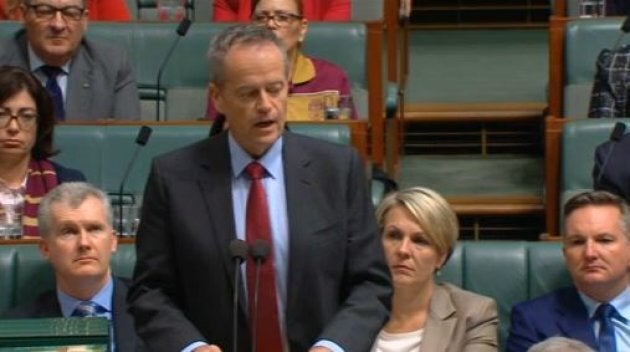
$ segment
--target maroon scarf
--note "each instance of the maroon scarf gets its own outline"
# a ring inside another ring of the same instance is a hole
[[[29,163],[23,209],[23,215],[22,219],[23,225],[23,236],[39,236],[37,219],[38,207],[43,196],[58,185],[57,176],[52,163],[46,160],[39,160],[31,159]]]

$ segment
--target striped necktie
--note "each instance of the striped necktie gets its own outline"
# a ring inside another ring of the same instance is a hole
[[[41,67],[42,72],[44,73],[47,79],[45,87],[49,94],[53,102],[54,108],[54,112],[56,120],[60,121],[65,120],[65,113],[63,96],[61,88],[58,83],[57,77],[64,72],[60,67],[54,66],[50,66],[46,65]]]

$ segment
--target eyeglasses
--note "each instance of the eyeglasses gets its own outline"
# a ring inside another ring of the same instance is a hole
[[[9,125],[12,119],[16,120],[20,128],[25,130],[30,129],[34,127],[36,123],[38,115],[37,113],[30,109],[20,109],[17,113],[13,113],[10,109],[6,108],[0,108],[0,128],[7,128]]]
[[[63,18],[67,20],[77,21],[81,20],[85,12],[85,9],[77,6],[66,6],[60,8],[45,4],[36,4],[34,5],[28,4],[27,7],[33,11],[37,19],[46,20],[50,20],[54,18],[57,12],[61,13]]]
[[[290,24],[294,20],[304,18],[300,15],[286,12],[278,11],[272,14],[268,13],[255,13],[252,17],[252,21],[256,24],[262,25],[267,24],[269,20],[272,20],[275,25],[280,26],[286,26]]]

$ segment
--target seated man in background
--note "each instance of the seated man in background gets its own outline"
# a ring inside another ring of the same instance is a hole
[[[132,19],[125,0],[88,0],[88,19],[95,21],[128,21]],[[22,19],[22,13],[20,10],[20,6],[24,0],[0,0],[0,19],[7,20],[18,20]]]
[[[621,198],[605,191],[590,191],[576,195],[567,202],[564,211],[563,251],[567,267],[572,279],[574,286],[560,289],[538,298],[518,304],[512,309],[510,330],[507,345],[507,352],[525,352],[532,345],[553,336],[563,336],[579,340],[600,352],[617,351],[630,351],[630,295],[628,274],[630,259],[630,210],[626,202]]]
[[[132,67],[124,50],[114,45],[95,41],[85,38],[88,22],[87,0],[24,0],[20,7],[23,17],[24,29],[20,29],[15,35],[0,41],[0,64],[19,66],[33,71],[46,87],[55,105],[55,116],[57,120],[90,120],[110,118],[131,120],[140,118],[140,103]]]
[[[56,281],[56,290],[43,293],[35,301],[15,308],[7,313],[3,318],[85,317],[105,317],[111,321],[111,334],[115,352],[137,351],[137,342],[132,317],[127,311],[126,306],[127,282],[112,276],[110,265],[110,257],[117,248],[117,238],[112,226],[112,212],[108,197],[100,190],[89,184],[81,182],[68,182],[60,185],[46,195],[40,204],[38,217],[41,236],[40,249],[41,253],[52,265]]]
[[[350,0],[300,0],[303,4],[305,18],[312,21],[349,21],[351,18],[351,5]],[[253,10],[256,6],[257,0],[214,0],[212,5],[213,7],[213,16],[212,20],[218,22],[247,22],[251,20],[251,15]]]

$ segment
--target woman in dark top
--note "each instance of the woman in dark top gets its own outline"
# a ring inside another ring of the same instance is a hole
[[[82,181],[86,178],[80,171],[66,168],[47,159],[55,154],[53,148],[53,133],[55,121],[52,102],[47,92],[38,79],[30,72],[17,67],[4,66],[0,68],[0,223],[5,225],[21,221],[22,225],[21,234],[27,237],[38,236],[37,221],[37,212],[39,203],[42,197],[59,183],[71,181]],[[19,236],[19,232],[8,235]],[[1,231],[7,231],[5,227]]]

